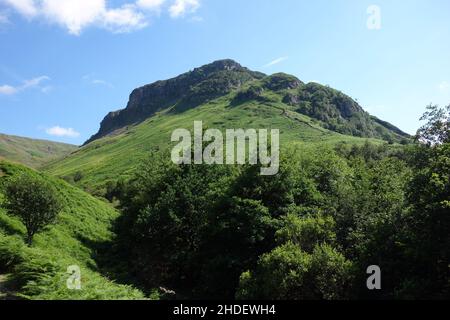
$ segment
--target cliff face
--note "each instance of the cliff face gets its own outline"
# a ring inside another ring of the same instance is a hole
[[[252,71],[231,60],[220,60],[193,70],[172,79],[156,82],[136,89],[131,93],[127,107],[124,109],[110,113],[102,120],[99,132],[90,138],[86,144],[111,133],[118,129],[143,121],[157,112],[169,108],[174,107],[174,111],[182,111],[191,108],[240,88],[244,84],[250,81],[265,78],[264,74]]]

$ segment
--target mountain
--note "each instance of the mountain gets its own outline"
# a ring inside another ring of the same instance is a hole
[[[369,139],[376,143],[391,143],[408,142],[409,136],[394,126],[369,115],[357,102],[339,91],[316,83],[305,83],[294,76],[281,73],[268,76],[248,69],[231,60],[221,60],[201,67],[172,79],[157,82],[134,90],[125,109],[108,114],[102,122],[99,132],[86,142],[84,146],[62,160],[53,162],[46,166],[45,170],[50,173],[78,183],[93,192],[104,189],[107,182],[115,180],[119,177],[126,177],[133,173],[138,163],[149,155],[151,151],[170,147],[171,134],[175,129],[182,128],[192,129],[194,120],[203,120],[204,127],[217,128],[223,130],[230,128],[275,128],[280,130],[282,143],[335,143],[343,141],[354,143],[363,143]]]
[[[116,130],[142,121],[153,115],[157,112],[170,107],[177,106],[178,110],[186,109],[190,107],[198,106],[207,101],[224,95],[240,87],[247,82],[258,79],[262,79],[265,75],[261,73],[248,70],[232,60],[217,61],[181,75],[175,78],[163,81],[158,81],[152,84],[135,89],[131,94],[126,109],[121,110],[109,113],[101,123],[101,127],[99,132],[86,142],[87,143],[102,137]]]
[[[110,242],[113,237],[111,226],[119,213],[107,203],[97,199],[79,189],[53,177],[38,172],[20,165],[0,160],[0,280],[10,278],[14,289],[6,290],[7,283],[0,283],[0,301],[4,295],[20,295],[25,298],[44,300],[111,299],[141,299],[145,296],[139,291],[131,287],[115,283],[100,273],[95,258],[99,257],[101,246]],[[38,176],[56,187],[61,198],[62,210],[55,224],[50,226],[35,236],[31,247],[25,246],[24,239],[26,234],[24,225],[16,218],[6,214],[6,210],[2,206],[4,198],[3,191],[5,181],[9,178],[23,174]],[[81,272],[82,280],[82,290],[68,290],[66,286],[68,266],[78,266]]]
[[[282,102],[294,109],[298,113],[303,114],[320,121],[323,127],[340,133],[363,137],[386,139],[404,137],[408,135],[392,125],[372,117],[362,109],[357,102],[337,90],[315,83],[306,84],[293,76],[281,73],[268,76],[262,73],[252,71],[231,60],[220,60],[168,80],[156,82],[136,89],[131,93],[127,107],[121,110],[109,113],[102,122],[99,132],[90,138],[86,144],[127,126],[142,122],[160,111],[171,108],[178,112],[193,108],[234,91],[239,92],[234,102],[238,103],[254,100],[264,103],[263,94],[266,90],[282,97]],[[245,85],[251,83],[247,89],[241,90]]]
[[[2,134],[0,134],[0,157],[8,160],[24,164],[28,166],[37,168],[41,166],[45,163],[68,154],[76,149],[77,147],[73,145],[43,140],[38,140]]]

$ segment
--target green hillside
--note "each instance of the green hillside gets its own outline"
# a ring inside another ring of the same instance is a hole
[[[342,141],[346,141],[354,143],[364,143],[367,139],[344,135],[325,129],[316,121],[306,116],[295,112],[281,102],[276,100],[262,104],[254,101],[250,101],[238,106],[230,106],[233,96],[229,95],[212,101],[199,107],[180,113],[165,111],[158,114],[138,125],[129,127],[116,135],[110,135],[95,141],[79,149],[61,161],[51,163],[43,169],[49,173],[86,187],[92,191],[104,186],[108,180],[114,180],[121,176],[128,176],[133,172],[139,162],[148,156],[152,150],[169,148],[172,131],[181,128],[193,129],[193,122],[202,119],[204,127],[216,128],[224,130],[228,128],[273,128],[280,129],[281,139],[281,144],[294,142],[299,143],[336,143]],[[384,143],[380,140],[369,139],[378,143]]]
[[[7,295],[20,298],[37,299],[138,299],[143,298],[143,294],[139,291],[130,287],[117,284],[108,279],[100,274],[95,259],[100,245],[112,240],[112,234],[110,230],[111,223],[119,214],[107,204],[60,180],[49,177],[19,165],[12,164],[5,161],[0,161],[0,297]],[[33,175],[39,175],[54,185],[63,199],[63,209],[56,224],[45,231],[36,235],[32,247],[27,247],[24,242],[25,227],[18,219],[8,216],[2,207],[3,197],[2,189],[6,180],[11,177],[22,173]],[[74,265],[79,266],[81,270],[82,290],[67,290],[66,282],[69,276],[67,268]]]
[[[47,162],[68,154],[77,148],[76,146],[68,144],[61,143],[43,140],[38,140],[2,134],[0,134],[0,157],[11,161],[20,163],[36,168]]]
[[[282,147],[288,144],[318,143],[332,144],[343,141],[359,144],[368,140],[378,143],[407,143],[409,136],[394,126],[369,115],[353,99],[334,89],[314,83],[305,84],[294,76],[279,73],[269,76],[248,69],[231,60],[221,60],[190,71],[175,78],[154,83],[134,90],[125,109],[109,113],[102,122],[99,132],[87,141],[85,145],[60,161],[54,161],[45,166],[44,170],[67,181],[82,186],[92,193],[104,194],[104,189],[108,182],[132,174],[137,164],[149,154],[151,150],[169,148],[172,131],[179,128],[192,129],[194,121],[201,120],[205,127],[221,129],[239,128],[270,129],[280,129]]]

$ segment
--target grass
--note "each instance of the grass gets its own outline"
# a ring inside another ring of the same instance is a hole
[[[281,146],[289,144],[334,144],[345,141],[351,143],[359,144],[364,143],[367,139],[348,136],[324,129],[317,121],[293,111],[286,105],[281,102],[281,97],[268,91],[267,102],[252,101],[236,106],[232,105],[233,94],[222,97],[198,107],[179,113],[170,110],[160,113],[137,125],[131,126],[117,135],[104,137],[77,150],[63,160],[50,163],[43,168],[48,173],[62,178],[73,183],[73,178],[77,173],[81,173],[83,178],[75,183],[91,193],[104,194],[104,188],[107,182],[115,180],[119,177],[128,177],[135,171],[138,163],[149,155],[151,150],[168,148],[172,145],[170,141],[173,130],[180,128],[184,128],[192,130],[194,121],[199,120],[203,121],[204,128],[217,128],[223,130],[231,128],[280,129]],[[374,143],[386,143],[379,140],[369,139]]]
[[[103,299],[145,299],[144,293],[130,286],[118,284],[101,274],[95,259],[102,244],[111,242],[113,235],[110,229],[111,223],[119,214],[110,205],[58,179],[50,177],[16,164],[0,161],[0,274],[12,274],[7,278],[11,278],[18,285],[17,296],[26,299]],[[34,175],[40,175],[54,184],[63,199],[63,209],[56,224],[49,227],[44,231],[36,235],[32,247],[27,247],[24,242],[25,229],[22,223],[17,219],[7,215],[1,204],[4,200],[2,189],[7,178],[24,172]],[[82,290],[68,290],[66,283],[69,276],[67,268],[74,265],[79,266],[81,270]]]
[[[61,157],[68,154],[76,149],[77,147],[73,145],[42,140],[38,140],[8,135],[0,134],[0,157],[11,161],[24,164],[30,167],[37,168],[47,162]]]

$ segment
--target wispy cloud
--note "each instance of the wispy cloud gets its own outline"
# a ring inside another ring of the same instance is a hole
[[[76,131],[72,128],[66,128],[58,126],[53,126],[55,127],[48,128],[46,129],[46,133],[49,135],[53,136],[62,137],[76,138],[80,136],[80,133]]]
[[[1,85],[0,88],[0,94],[5,95],[13,95],[25,90],[33,88],[40,88],[42,90],[46,89],[41,87],[42,82],[50,80],[50,77],[46,76],[41,76],[27,80],[24,80],[22,84],[17,86],[7,85],[9,84]]]
[[[160,11],[162,6],[163,6],[166,1],[167,0],[138,0],[136,3],[137,6],[141,8],[153,11]]]
[[[5,24],[9,23],[9,20],[7,15],[5,14],[7,13],[0,12],[0,24]]]
[[[188,20],[191,22],[194,23],[199,23],[204,22],[204,18],[200,16],[194,16]]]
[[[36,87],[40,85],[41,83],[51,79],[47,76],[41,76],[29,80],[25,80],[23,86],[22,84],[22,89],[24,89]]]
[[[290,57],[285,56],[284,57],[280,57],[270,62],[263,66],[265,68],[273,66],[287,60]]]
[[[450,92],[450,82],[446,81],[444,81],[440,83],[438,87],[440,91],[445,92]]]
[[[5,0],[1,1],[13,8],[18,12],[24,16],[29,17],[33,17],[37,15],[38,11],[36,7],[35,2],[34,0]]]
[[[17,93],[18,91],[18,89],[12,86],[8,85],[4,85],[0,86],[0,94],[5,95],[12,95]]]
[[[170,15],[172,18],[176,18],[181,17],[189,13],[193,13],[197,11],[199,9],[200,5],[200,0],[175,0],[175,2],[170,6],[169,11]]]
[[[113,84],[105,80],[100,79],[98,78],[92,73],[93,74],[88,74],[82,77],[83,81],[84,81],[90,84],[95,85],[105,86],[111,88],[115,87],[114,86]]]
[[[168,12],[172,18],[176,18],[193,13],[200,7],[200,0],[130,0],[126,3],[113,7],[107,5],[113,1],[105,0],[0,0],[0,3],[14,10],[19,14],[30,20],[35,19],[39,19],[62,26],[72,35],[80,35],[85,28],[92,26],[96,26],[110,31],[116,33],[125,33],[141,29],[149,25],[152,16],[161,12],[163,8],[167,8]],[[171,5],[165,6],[168,1],[171,1]]]
[[[93,79],[91,83],[95,85],[107,86],[108,87],[113,88],[113,85],[110,83],[106,81],[98,79]]]

